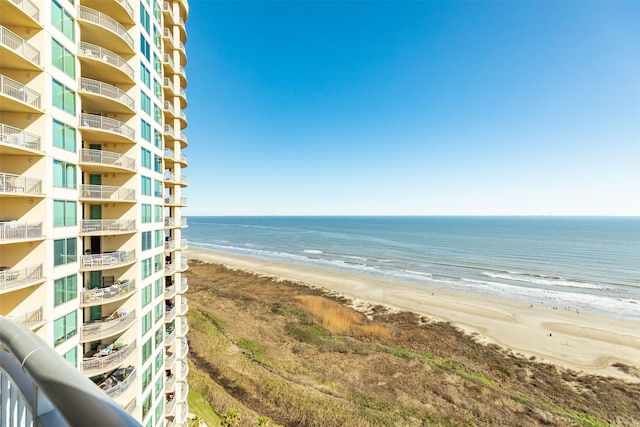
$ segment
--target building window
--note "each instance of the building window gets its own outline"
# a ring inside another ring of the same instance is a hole
[[[143,401],[142,410],[142,414],[143,418],[145,418],[149,412],[151,408],[152,402],[152,394],[150,391],[149,393],[145,398]]]
[[[157,197],[162,197],[163,195],[163,183],[162,181],[154,180],[154,196]]]
[[[151,169],[151,152],[145,148],[141,148],[141,165],[146,168]]]
[[[57,160],[53,160],[53,187],[61,187],[65,188],[76,189],[76,165],[70,164]]]
[[[158,75],[162,75],[162,63],[160,58],[158,55],[154,54],[154,69]]]
[[[153,323],[152,322],[152,312],[150,311],[142,317],[141,322],[142,335],[144,336],[151,328]],[[151,288],[152,287],[148,286],[150,292]]]
[[[140,70],[141,68],[141,79],[144,84],[149,88],[150,88],[151,79],[151,75],[149,69],[147,69],[141,62]]]
[[[151,205],[147,204],[142,204],[141,207],[141,217],[142,223],[151,223]]]
[[[74,367],[77,368],[77,347],[74,347],[62,356]]]
[[[150,338],[142,347],[142,365],[143,363],[144,365],[151,355],[152,349],[152,338]]]
[[[158,100],[162,100],[162,87],[160,83],[157,79],[154,79],[154,94],[155,96]]]
[[[150,16],[146,9],[145,8],[141,2],[140,5],[140,21],[147,34],[149,34],[150,28]]]
[[[76,111],[76,101],[75,92],[65,86],[56,80],[52,80],[52,95],[53,105],[58,108],[68,113],[75,115]]]
[[[163,245],[162,232],[162,230],[154,230],[154,247],[159,247]]]
[[[54,307],[64,303],[77,298],[77,275],[74,274],[63,278],[57,279],[54,282]]]
[[[75,262],[77,261],[77,240],[75,237],[73,238],[54,240],[54,266],[57,266]]]
[[[163,115],[162,114],[162,110],[159,106],[154,104],[154,118],[157,124],[162,124]]]
[[[53,146],[72,152],[76,152],[76,132],[74,128],[56,120],[53,120]]]
[[[155,272],[158,272],[162,270],[162,254],[159,254],[154,256],[155,270]]]
[[[142,138],[148,142],[151,142],[151,125],[148,123],[143,119],[141,119],[141,134]]]
[[[77,222],[77,211],[76,202],[72,201],[55,200],[53,201],[54,207],[54,227],[58,227],[75,226]]]
[[[154,221],[157,222],[163,222],[163,207],[158,205],[154,205]]]
[[[154,16],[158,23],[162,22],[161,21],[161,9],[157,1],[153,1],[153,12]]]
[[[142,181],[141,187],[141,191],[142,195],[149,196],[151,195],[151,178],[145,176],[141,176],[141,183]]]
[[[157,26],[154,26],[154,37],[153,35],[154,43],[155,47],[160,51],[162,51],[162,38],[160,30]]]
[[[151,243],[151,231],[146,231],[148,232],[142,232],[142,251],[148,250],[151,249],[152,244]]]
[[[152,263],[151,257],[147,259],[143,260],[141,264],[141,269],[142,279],[144,279],[148,277],[152,274],[151,269],[152,271],[151,265],[151,261]]]
[[[77,333],[77,311],[72,311],[72,312],[55,320],[54,321],[54,345],[56,346],[62,343],[73,336]]]
[[[154,336],[155,342],[155,348],[157,349],[163,342],[163,328],[161,327],[155,332]]]
[[[150,57],[151,53],[150,45],[146,38],[143,34],[140,34],[140,50],[144,57],[149,61],[150,61],[151,55]],[[150,85],[150,81],[147,85],[148,88]]]
[[[51,20],[52,25],[61,32],[68,38],[72,41],[75,41],[74,33],[75,29],[75,24],[73,19],[69,13],[59,4],[55,1],[52,1]]]
[[[150,115],[151,113],[151,102],[150,97],[145,94],[145,93],[141,91],[141,109],[145,112]]]
[[[68,50],[61,45],[57,40],[53,39],[52,42],[52,64],[57,68],[62,71],[71,78],[75,78],[75,56]]]
[[[164,406],[163,408],[164,400],[160,399],[155,409],[155,415],[156,425],[164,425]],[[156,385],[156,398],[158,394],[159,393]]]
[[[159,156],[154,154],[154,171],[157,172],[161,172],[162,170],[162,158]]]

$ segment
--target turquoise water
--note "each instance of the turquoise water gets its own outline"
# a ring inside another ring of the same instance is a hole
[[[563,308],[636,320],[640,319],[640,218],[564,217],[188,217],[189,226],[184,232],[191,246],[220,251],[375,276],[467,292],[546,304]]]

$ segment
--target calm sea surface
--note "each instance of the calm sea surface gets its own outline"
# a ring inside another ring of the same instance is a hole
[[[188,217],[188,228],[183,231],[191,246],[225,252],[369,275],[473,293],[496,296],[582,311],[635,320],[640,320],[640,218],[546,217]]]

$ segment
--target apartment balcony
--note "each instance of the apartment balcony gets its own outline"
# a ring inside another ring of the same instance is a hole
[[[103,111],[111,113],[127,114],[131,114],[135,113],[135,104],[133,99],[118,87],[93,79],[83,77],[79,79],[80,84],[79,89],[79,94],[81,95],[83,109],[90,111]]]
[[[182,338],[182,337],[186,337],[187,334],[189,329],[187,319],[183,317],[181,320],[179,329],[178,327],[177,330],[177,337]]]
[[[78,55],[81,65],[82,76],[89,77],[100,78],[105,75],[109,75],[109,80],[115,83],[126,84],[131,84],[135,83],[135,77],[133,68],[119,55],[107,49],[100,46],[85,42],[80,42],[79,47]]]
[[[86,166],[82,169],[86,172],[88,171],[95,172],[122,172],[123,170],[132,172],[136,171],[135,159],[118,153],[103,150],[87,149],[80,149],[80,155],[79,164]]]
[[[124,26],[119,22],[110,16],[97,10],[81,5],[78,8],[78,14],[77,16],[80,29],[81,40],[90,43],[94,44],[98,43],[110,50],[118,52],[126,52],[131,54],[135,53],[134,43],[133,39]]]
[[[99,254],[83,255],[80,258],[81,262],[80,269],[82,271],[94,271],[115,268],[130,264],[136,261],[136,257],[135,250],[128,251],[117,251]]]
[[[84,357],[84,360],[80,363],[81,371],[85,376],[92,377],[117,368],[121,366],[129,356],[133,353],[136,348],[136,342],[135,340],[129,345],[125,345],[118,349],[114,349],[113,345],[111,345],[106,348]]]
[[[176,354],[174,353],[166,352],[165,354],[164,365],[164,369],[167,370],[171,369],[172,366],[177,359],[176,358]]]
[[[40,107],[41,103],[41,97],[39,93],[16,81],[4,75],[0,75],[0,102],[3,112],[32,113],[41,113]]]
[[[80,130],[82,131],[83,139],[97,142],[118,143],[136,143],[134,129],[122,122],[113,118],[105,117],[95,114],[82,113],[80,116]]]
[[[176,373],[176,377],[177,381],[185,381],[187,377],[189,369],[187,363],[185,363],[182,359],[178,365],[178,368]]]
[[[182,277],[181,280],[180,285],[176,288],[176,292],[179,294],[183,294],[187,292],[188,288],[188,280],[186,277]]]
[[[0,266],[0,294],[27,287],[39,284],[44,281],[43,272],[43,264],[32,265],[32,266],[17,268],[11,268],[4,266]]]
[[[86,323],[80,328],[80,341],[83,342],[98,341],[111,336],[118,335],[124,332],[133,324],[136,319],[136,315],[135,310],[130,311],[126,310],[119,310],[103,320]]]
[[[136,220],[120,219],[108,219],[96,220],[90,219],[92,220],[80,220],[80,235],[112,235],[133,233],[136,232]]]
[[[165,90],[165,98],[170,98],[177,94],[175,88],[171,79],[167,77],[164,77],[163,82],[163,87]]]
[[[170,29],[168,28],[163,28],[163,40],[165,49],[173,49],[175,48],[173,40],[173,35]]]
[[[164,17],[164,24],[167,25],[173,25],[177,23],[177,20],[174,18],[173,9],[170,3],[168,2],[163,2],[163,7],[162,9]]]
[[[182,130],[188,126],[188,123],[186,113],[184,110],[180,110],[179,113],[179,117]],[[186,141],[186,134],[185,134],[181,132],[181,138],[183,137]]]
[[[17,175],[4,173],[0,173],[0,195],[3,195],[13,197],[24,197],[43,196],[42,189],[42,180],[40,179]]]
[[[173,239],[169,240],[165,240],[164,245],[164,250],[167,251],[174,251],[176,248],[176,241]]]
[[[164,54],[163,57],[163,61],[164,75],[170,75],[175,74],[178,70],[170,54]]]
[[[165,378],[165,392],[171,392],[175,391],[176,376],[172,374],[170,375],[166,375]]]
[[[179,88],[177,95],[180,99],[181,104],[181,108],[184,109],[186,108],[188,104],[186,95],[186,91],[182,88]]]
[[[187,198],[185,197],[178,198],[174,196],[166,196],[164,199],[164,204],[170,206],[186,206],[187,202]]]
[[[40,15],[40,9],[30,0],[14,0],[6,1],[0,1],[0,23],[7,25],[11,25],[32,28],[42,28],[39,23]]]
[[[187,156],[181,153],[180,155],[176,154],[174,150],[168,148],[164,150],[164,156],[165,162],[167,162],[171,164],[176,163],[181,163],[185,168],[187,165]],[[165,126],[165,134],[167,133],[166,124]]]
[[[175,319],[176,315],[176,307],[173,307],[167,310],[165,308],[164,319],[165,323],[166,323],[170,322]]]
[[[101,12],[113,18],[119,22],[123,22],[129,24],[134,24],[134,10],[129,0],[82,0],[82,4]]]
[[[95,306],[117,301],[127,298],[133,294],[136,289],[135,284],[135,280],[128,280],[123,282],[117,281],[114,285],[102,288],[85,289],[80,292],[81,306]]]
[[[169,119],[170,120],[174,119],[176,116],[175,110],[172,103],[168,101],[164,101],[163,106],[163,110],[165,117],[165,121]],[[165,125],[165,133],[171,134],[172,136],[174,132],[172,127],[168,125]],[[167,129],[169,129],[169,132],[167,132]]]
[[[180,80],[180,84],[181,88],[185,88],[187,86],[186,71],[184,67],[179,65],[176,69],[176,74],[179,76]]]
[[[185,316],[188,311],[188,305],[186,301],[183,301],[179,307],[177,313],[178,316]]]
[[[134,189],[130,188],[116,186],[83,184],[84,185],[80,185],[80,199],[87,200],[106,200],[112,202],[128,202],[133,203],[136,201]]]
[[[166,347],[170,347],[175,341],[177,334],[175,329],[170,332],[166,332],[165,334],[164,341],[164,346]]]
[[[11,243],[41,239],[43,238],[42,227],[42,222],[34,223],[11,221],[0,221],[0,244],[7,243]]]
[[[15,315],[9,315],[7,318],[32,330],[43,325],[47,322],[44,318],[44,310],[42,306],[41,306],[35,310],[26,313]]]
[[[25,70],[40,70],[40,51],[26,41],[22,38],[5,27],[0,24],[0,55],[3,61],[3,68]]]
[[[111,376],[101,384],[98,384],[98,387],[103,390],[105,394],[113,399],[116,399],[121,396],[129,389],[131,385],[135,383],[136,376],[136,372],[135,368],[131,365],[130,370],[127,374],[126,378],[119,382],[115,382],[118,380],[108,381],[113,378],[113,375]]]
[[[174,411],[176,407],[176,403],[177,399],[174,397],[170,398],[167,398],[165,404],[165,410],[164,412],[165,416],[170,416],[174,415]],[[167,422],[166,427],[171,427],[172,425],[172,421],[167,420]]]
[[[186,65],[187,61],[186,48],[185,44],[181,41],[180,40],[178,44],[176,47],[179,53],[180,57],[180,63],[183,68]]]
[[[189,348],[186,337],[181,337],[178,341],[176,345],[177,351],[177,357],[178,359],[182,359],[186,358],[188,354]]]
[[[165,124],[164,129],[164,135],[169,137],[171,138],[175,138],[175,131],[173,127],[171,125]]]
[[[41,147],[41,136],[27,132],[22,129],[17,128],[4,124],[0,124],[0,154],[7,155],[43,155]]]
[[[170,285],[172,286],[167,286],[164,291],[164,297],[165,299],[169,299],[173,298],[176,294],[176,289],[177,289],[175,285]]]

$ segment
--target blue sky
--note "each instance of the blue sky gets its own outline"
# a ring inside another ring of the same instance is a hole
[[[189,166],[183,173],[188,176],[188,215],[640,215],[640,1],[503,2],[499,1],[400,2],[330,1],[217,1],[191,0],[187,44]]]

